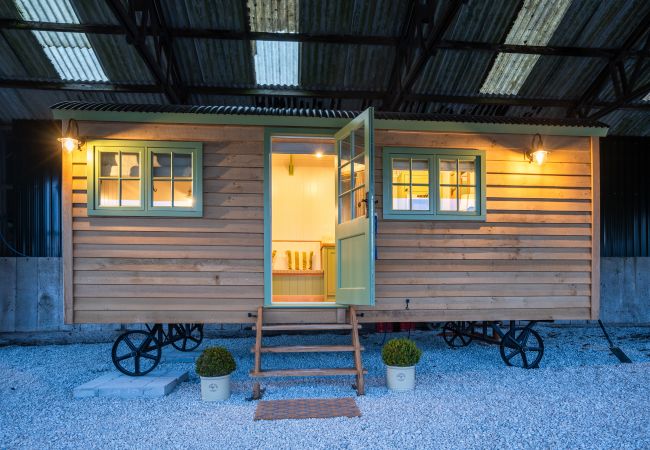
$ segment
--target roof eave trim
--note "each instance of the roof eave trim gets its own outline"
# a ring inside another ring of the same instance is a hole
[[[286,126],[324,128],[340,128],[349,123],[350,119],[344,118],[323,118],[319,117],[255,115],[219,114],[208,114],[114,111],[87,111],[53,108],[53,117],[57,120],[73,119],[81,121],[156,123],[257,126]],[[375,129],[407,131],[419,131],[473,133],[517,134],[533,134],[538,133],[547,135],[584,136],[605,137],[608,131],[608,127],[587,126],[528,124],[514,124],[478,122],[380,119],[375,119],[374,123]]]

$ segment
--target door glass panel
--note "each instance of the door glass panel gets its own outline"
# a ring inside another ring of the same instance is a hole
[[[412,175],[412,184],[429,184],[429,164],[428,160],[419,160],[415,159],[411,161]]]
[[[118,192],[119,188],[118,185],[119,181],[116,179],[100,179],[99,182],[99,206],[111,207],[115,207],[119,206],[119,196]]]
[[[394,185],[392,189],[392,195],[393,202],[392,210],[409,210],[410,208],[409,185]]]
[[[185,154],[173,154],[173,177],[181,177],[188,178],[192,177],[192,164],[191,155]]]
[[[353,157],[356,157],[364,153],[365,145],[365,129],[362,125],[361,127],[355,130],[353,134],[354,134],[354,148]]]
[[[340,190],[340,194],[347,192],[351,189],[351,164],[348,164],[343,167],[341,167],[340,172],[340,181],[341,185]]]
[[[122,188],[121,191],[121,206],[137,207],[141,206],[140,184],[140,180],[122,180],[121,183]]]
[[[410,183],[409,170],[409,159],[392,159],[392,179],[393,183]]]
[[[429,186],[420,186],[414,185],[412,188],[412,210],[423,211],[421,210],[429,211]]]
[[[440,160],[440,175],[439,184],[457,184],[457,179],[456,160]]]
[[[357,188],[365,184],[365,165],[360,157],[361,162],[353,161],[354,177],[354,187]]]
[[[464,185],[476,185],[475,168],[475,161],[459,161],[459,184]]]
[[[174,181],[174,191],[173,200],[174,206],[183,207],[193,207],[192,186],[192,181]]]
[[[153,180],[153,206],[162,207],[168,206],[172,206],[171,197],[171,180]]]
[[[101,152],[100,155],[101,162],[100,165],[100,177],[119,177],[118,160],[118,152]]]
[[[440,205],[439,207],[441,211],[457,211],[457,186],[440,186]]]
[[[340,197],[339,206],[339,223],[344,223],[348,222],[352,219],[351,214],[352,210],[351,203],[352,193],[350,192],[345,194]]]
[[[152,153],[152,164],[153,176],[157,178],[163,178],[171,176],[171,155],[167,153]]]
[[[124,178],[138,178],[140,175],[140,155],[137,153],[121,153],[121,176]]]
[[[344,138],[340,140],[339,165],[344,165],[350,161],[351,149],[351,136],[349,135]]]
[[[366,206],[364,201],[365,197],[365,189],[359,188],[354,191],[354,205],[355,209],[354,218],[366,216]]]
[[[476,211],[476,189],[473,187],[460,186],[459,191],[459,211],[467,212],[471,212]]]

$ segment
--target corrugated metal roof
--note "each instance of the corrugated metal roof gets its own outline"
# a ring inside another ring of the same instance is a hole
[[[333,110],[323,109],[277,108],[243,106],[167,105],[122,104],[75,102],[66,101],[52,105],[50,109],[57,110],[91,111],[134,112],[161,113],[202,114],[239,115],[334,118],[346,118],[351,119],[359,115],[360,111]],[[445,114],[430,114],[395,112],[375,111],[375,119],[395,120],[465,122],[472,123],[518,124],[589,127],[602,128],[607,126],[599,122],[580,119],[541,119],[529,117],[496,117],[474,116],[461,116]]]

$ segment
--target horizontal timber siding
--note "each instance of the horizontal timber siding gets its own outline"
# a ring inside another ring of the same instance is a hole
[[[549,162],[540,167],[523,160],[523,152],[530,144],[531,136],[428,133],[377,131],[376,140],[375,190],[378,198],[378,224],[376,274],[376,307],[365,309],[361,321],[423,321],[535,319],[585,319],[590,317],[592,304],[592,197],[591,158],[589,138],[545,137],[545,144],[552,153]],[[113,139],[201,141],[204,147],[204,218],[87,217],[86,152],[74,152],[70,169],[72,210],[71,234],[72,260],[70,264],[73,322],[87,322],[252,322],[247,314],[263,303],[263,128],[255,127],[98,123],[80,123],[84,137]],[[487,218],[484,222],[383,221],[381,207],[382,177],[381,150],[385,146],[484,149],[487,156]],[[340,321],[342,316],[332,309],[269,309],[265,320],[299,322]],[[404,310],[406,298],[410,299],[409,310]]]
[[[377,132],[375,142],[376,159],[375,170],[378,222],[376,274],[376,308],[366,311],[366,321],[385,316],[394,320],[421,320],[588,319],[590,314],[592,285],[592,203],[590,138],[545,137],[545,144],[551,152],[548,162],[541,166],[524,161],[524,150],[530,146],[531,136],[422,133],[385,131]],[[487,213],[485,222],[449,222],[382,220],[382,151],[384,146],[435,148],[466,148],[486,150],[486,179]],[[409,298],[409,311],[404,309]]]

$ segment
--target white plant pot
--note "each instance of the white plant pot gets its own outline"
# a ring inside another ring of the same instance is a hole
[[[219,377],[200,377],[201,381],[201,396],[203,401],[223,401],[228,399],[231,393],[230,386],[230,374]]]
[[[390,390],[397,391],[409,391],[414,389],[415,385],[415,366],[405,367],[390,366],[386,365],[386,376],[387,386]]]

